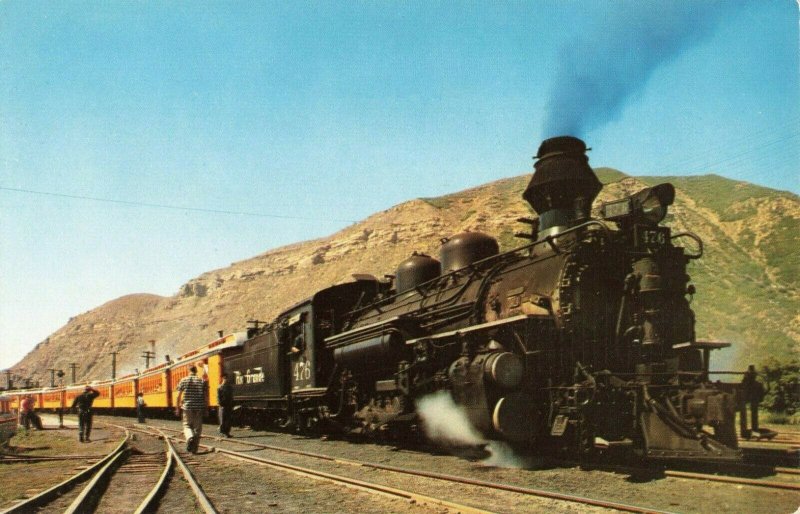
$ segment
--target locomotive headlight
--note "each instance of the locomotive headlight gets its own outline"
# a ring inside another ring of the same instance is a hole
[[[673,185],[666,183],[649,188],[643,190],[633,195],[632,202],[637,205],[641,221],[655,225],[662,221],[667,214],[668,206],[673,203],[675,191]]]
[[[674,187],[669,182],[652,187],[643,189],[636,193],[620,200],[604,204],[601,208],[602,219],[623,223],[640,223],[656,225],[663,220],[667,213],[668,207],[674,200]]]

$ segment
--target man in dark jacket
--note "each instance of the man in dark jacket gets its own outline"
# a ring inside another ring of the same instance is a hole
[[[93,402],[100,394],[100,392],[87,385],[83,393],[75,398],[72,404],[72,409],[77,409],[79,418],[79,438],[80,442],[90,442],[90,436],[92,425],[92,406]]]
[[[742,437],[748,439],[753,435],[760,438],[760,433],[758,416],[759,404],[763,399],[765,394],[764,387],[757,379],[757,374],[754,365],[750,365],[741,382],[739,405],[740,415],[740,431]],[[747,429],[747,404],[751,405],[750,406],[751,429]]]
[[[233,412],[233,393],[232,386],[224,373],[221,377],[221,382],[217,389],[218,413],[219,429],[219,433],[227,437],[231,437],[230,433],[231,427],[231,419]]]

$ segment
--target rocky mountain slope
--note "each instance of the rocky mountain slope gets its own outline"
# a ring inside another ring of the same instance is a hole
[[[148,348],[148,340],[155,340],[158,362],[167,354],[175,356],[214,339],[219,329],[227,333],[243,329],[249,319],[269,320],[285,308],[324,287],[351,279],[352,273],[387,274],[415,250],[437,256],[441,238],[466,230],[486,232],[498,238],[504,250],[522,244],[513,234],[524,229],[515,219],[532,213],[520,196],[531,176],[527,174],[441,197],[412,200],[378,213],[331,236],[286,246],[196,277],[170,297],[141,294],[125,296],[77,316],[37,346],[19,364],[43,384],[50,382],[47,368],[68,369],[69,362],[79,362],[78,380],[104,379],[111,376],[111,351],[118,351],[118,376],[142,366],[141,352]],[[629,194],[651,184],[671,180],[677,188],[676,202],[667,221],[677,230],[691,230],[705,241],[705,257],[692,264],[689,271],[698,290],[692,306],[697,312],[699,338],[731,340],[736,346],[723,355],[723,366],[740,366],[770,358],[787,359],[800,354],[800,273],[800,197],[716,176],[682,177],[629,177],[614,169],[602,168],[595,170],[606,185],[597,203]]]

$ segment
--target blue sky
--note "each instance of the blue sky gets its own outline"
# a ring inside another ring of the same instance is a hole
[[[539,142],[554,130],[575,130],[593,149],[590,163],[636,174],[716,174],[799,193],[800,115],[798,9],[794,1],[724,2],[533,1],[523,2],[35,2],[10,0],[0,3],[0,312],[0,368],[8,367],[71,317],[127,293],[173,294],[191,277],[288,243],[327,235],[373,213],[413,198],[440,195],[529,171]],[[158,204],[197,210],[166,209]]]

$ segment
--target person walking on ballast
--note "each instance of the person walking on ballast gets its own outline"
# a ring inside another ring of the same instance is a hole
[[[231,437],[230,433],[233,411],[233,389],[226,375],[224,373],[221,377],[221,383],[217,389],[218,414],[219,428],[219,433],[227,437]]]
[[[146,404],[143,397],[143,393],[139,392],[136,397],[137,422],[141,424],[145,424],[145,412]]]
[[[100,392],[87,385],[82,393],[75,398],[72,404],[72,409],[77,409],[79,418],[79,442],[91,442],[90,437],[92,426],[92,420],[93,414],[92,409],[92,405],[95,399],[100,396]]]
[[[181,416],[181,409],[183,409],[182,418],[184,432],[188,452],[197,453],[202,431],[203,416],[206,409],[208,388],[206,382],[201,378],[197,376],[197,368],[193,366],[189,369],[190,375],[182,379],[177,386],[178,393],[175,410],[176,416]]]

